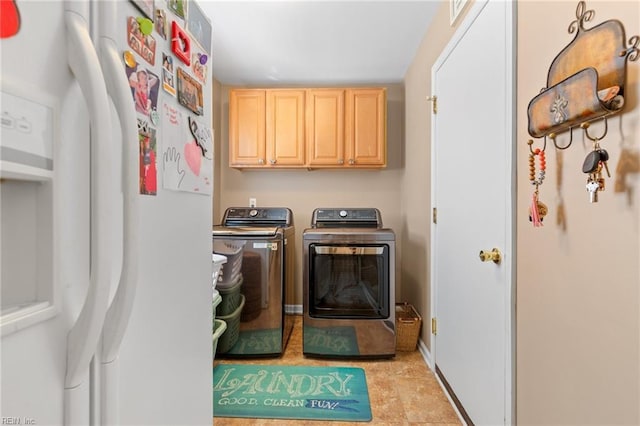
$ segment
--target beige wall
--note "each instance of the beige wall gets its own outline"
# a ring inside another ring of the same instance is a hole
[[[388,167],[380,171],[366,170],[270,170],[266,171],[252,170],[240,171],[229,167],[228,154],[228,87],[218,85],[221,92],[217,110],[221,113],[220,126],[220,138],[216,139],[216,145],[221,150],[215,161],[216,170],[220,171],[218,181],[220,188],[214,203],[214,223],[219,223],[226,207],[235,206],[248,206],[249,197],[256,197],[258,206],[275,206],[291,208],[294,214],[294,224],[296,232],[296,303],[302,305],[302,231],[309,226],[313,209],[321,207],[375,207],[380,209],[384,225],[392,229],[397,233],[396,246],[401,247],[400,234],[401,225],[400,202],[402,167],[402,154],[404,147],[403,117],[404,113],[404,91],[401,85],[387,86],[387,121]],[[396,284],[399,294],[400,283],[398,278]],[[395,252],[400,259],[400,247]]]
[[[640,61],[630,62],[628,68],[625,113],[609,120],[609,132],[601,144],[610,154],[609,166],[613,174],[598,204],[590,204],[585,187],[586,177],[580,169],[591,144],[576,131],[572,147],[557,153],[551,144],[547,150],[547,176],[540,190],[540,197],[549,207],[550,213],[542,228],[534,229],[526,217],[533,190],[528,181],[527,115],[526,110],[529,101],[545,86],[548,68],[559,51],[574,38],[567,31],[570,22],[575,19],[577,1],[549,1],[519,1],[518,6],[518,59],[517,144],[518,148],[517,375],[517,416],[520,424],[634,424],[640,424],[640,366],[639,258],[640,196],[638,173],[627,174],[625,192],[615,192],[615,180],[625,178],[616,172],[623,147],[638,161],[640,146]],[[640,33],[640,1],[594,1],[585,3],[596,14],[587,29],[608,19],[619,19],[626,28],[627,38]],[[566,229],[556,224],[561,200],[564,205]],[[593,133],[598,134],[603,125],[593,125]]]

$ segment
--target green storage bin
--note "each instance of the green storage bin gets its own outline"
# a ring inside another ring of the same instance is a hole
[[[222,320],[218,319],[214,320],[214,324],[212,337],[213,349],[213,355],[215,360],[215,356],[217,349],[217,344],[220,338],[224,333],[227,328],[226,322]]]
[[[217,308],[218,306],[222,301],[222,296],[218,293],[214,298],[212,304],[212,311],[213,315],[212,322],[213,327],[215,328],[215,321],[217,312]]]
[[[237,343],[240,332],[240,316],[245,303],[244,296],[240,295],[241,302],[234,312],[229,315],[219,317],[218,319],[224,321],[227,326],[227,330],[222,335],[218,341],[218,353],[223,354],[229,351]]]
[[[239,275],[236,281],[233,285],[225,288],[219,287],[217,289],[222,299],[221,303],[217,306],[217,316],[225,316],[229,315],[235,311],[240,304],[241,300],[241,288],[243,281],[242,275]]]

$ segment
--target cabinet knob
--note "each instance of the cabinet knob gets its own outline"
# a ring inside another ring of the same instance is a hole
[[[338,160],[338,164],[342,165],[343,163],[344,165],[344,158],[343,160],[342,158]]]
[[[259,160],[258,158],[258,164],[262,164],[260,165],[264,164],[264,159],[260,158]]]
[[[354,165],[355,164],[355,160],[353,159],[349,159],[349,163],[350,165]]]
[[[276,163],[276,159],[270,159],[269,161],[271,165],[275,165]]]

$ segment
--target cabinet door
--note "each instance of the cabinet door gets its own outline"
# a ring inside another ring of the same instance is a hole
[[[346,124],[345,135],[346,157],[348,166],[386,166],[386,89],[346,89],[345,120]]]
[[[229,95],[229,160],[230,166],[261,166],[265,164],[265,90],[230,90]]]
[[[305,90],[278,89],[266,90],[266,141],[267,163],[272,166],[303,166],[305,162],[305,154],[304,150],[305,144],[304,124],[305,120],[304,109]]]
[[[309,166],[343,166],[345,157],[344,146],[344,97],[345,91],[340,89],[312,89],[307,91],[306,107],[307,129],[307,157]]]

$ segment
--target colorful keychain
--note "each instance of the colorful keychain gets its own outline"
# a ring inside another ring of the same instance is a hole
[[[546,141],[546,137],[543,149],[537,148],[534,151],[531,147],[534,141],[529,139],[528,143],[530,152],[529,157],[529,179],[531,183],[535,188],[532,198],[532,203],[529,212],[529,219],[533,224],[534,227],[538,227],[543,226],[542,221],[548,210],[547,206],[539,200],[539,186],[543,183],[546,172],[546,159],[545,155]],[[539,170],[536,177],[535,157],[539,156]]]

